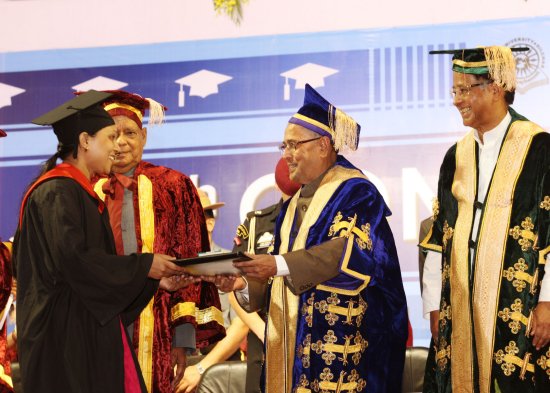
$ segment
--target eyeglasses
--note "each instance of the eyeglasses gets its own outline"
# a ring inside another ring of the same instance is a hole
[[[468,85],[457,87],[453,87],[450,91],[451,96],[453,99],[457,96],[461,97],[468,96],[470,93],[472,88],[473,88],[490,84],[493,82],[484,81],[486,82],[476,83],[477,84]]]
[[[279,147],[281,154],[283,154],[287,151],[292,154],[300,145],[313,141],[317,140],[322,138],[323,137],[318,137],[310,139],[306,140],[300,141],[295,141],[283,142]]]

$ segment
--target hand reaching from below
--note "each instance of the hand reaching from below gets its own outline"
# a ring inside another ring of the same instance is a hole
[[[186,287],[191,284],[200,282],[200,277],[193,276],[186,274],[182,275],[177,275],[170,277],[164,277],[160,279],[159,288],[172,292],[182,288]]]

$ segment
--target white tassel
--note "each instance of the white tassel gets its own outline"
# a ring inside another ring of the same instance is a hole
[[[147,101],[149,101],[149,116],[148,125],[150,126],[159,125],[163,123],[165,115],[164,106],[156,101],[150,98],[146,98]]]
[[[490,47],[485,47],[484,51],[490,76],[497,85],[502,87],[506,91],[513,91],[516,87],[516,64],[515,59],[510,48],[502,46],[492,46]]]

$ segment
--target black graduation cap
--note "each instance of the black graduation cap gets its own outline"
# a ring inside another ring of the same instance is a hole
[[[433,50],[428,53],[433,54],[452,54],[453,71],[458,73],[479,75],[486,74],[498,85],[509,91],[515,90],[516,84],[516,62],[512,52],[522,52],[530,50],[526,47],[516,47],[512,48],[504,46],[489,46],[467,49],[437,50]]]
[[[113,94],[91,90],[72,99],[43,115],[33,120],[32,123],[39,125],[51,125],[59,141],[63,144],[68,145],[75,144],[79,134],[85,131],[92,135],[98,131],[108,126],[115,124],[112,118],[103,108],[101,104]]]
[[[439,50],[433,50],[428,53],[430,54],[452,54],[458,56],[464,57],[471,56],[483,56],[485,47],[477,47],[479,48],[461,49]],[[519,52],[528,51],[531,49],[527,47],[514,47],[509,49],[513,52]]]

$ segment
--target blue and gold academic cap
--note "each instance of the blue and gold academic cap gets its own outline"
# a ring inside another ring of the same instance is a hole
[[[128,83],[103,76],[98,76],[82,82],[71,87],[78,92],[93,90],[99,91],[112,90],[118,90],[128,86]]]
[[[178,106],[182,108],[185,104],[185,93],[183,89],[183,85],[190,87],[189,94],[191,96],[197,96],[204,98],[208,96],[219,92],[219,85],[234,78],[231,76],[204,69],[175,80],[175,83],[180,84],[180,89],[178,97]]]
[[[479,75],[487,74],[493,82],[507,91],[514,91],[516,87],[516,61],[512,53],[513,52],[529,51],[528,47],[516,47],[512,48],[504,46],[488,46],[469,49],[443,50],[436,50],[428,52],[431,54],[452,54],[452,70],[457,73]]]
[[[112,95],[111,93],[100,92],[91,90],[83,94],[77,96],[45,114],[33,120],[32,123],[39,125],[51,125],[60,143],[67,145],[75,144],[79,134],[82,132],[87,132],[92,135],[104,128],[115,124],[113,119],[103,108],[102,103]]]
[[[295,89],[304,89],[307,82],[313,87],[317,88],[325,86],[325,78],[340,72],[336,69],[309,62],[307,63],[281,73],[280,76],[285,77],[284,94],[284,100],[290,100],[290,85],[288,80],[289,78],[295,80]]]
[[[337,153],[347,147],[351,150],[356,150],[358,146],[361,127],[354,119],[341,110],[335,107],[323,97],[312,87],[308,83],[305,86],[305,94],[303,106],[290,118],[289,123],[296,124],[312,131],[322,136],[328,136],[331,140]]]
[[[26,91],[25,90],[25,89],[3,83],[0,82],[0,108],[7,106],[10,106],[12,103],[12,97],[13,97]]]

